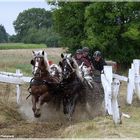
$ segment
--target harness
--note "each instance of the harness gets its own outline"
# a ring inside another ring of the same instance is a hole
[[[43,80],[37,80],[33,77],[30,81],[30,86],[29,84],[28,92],[30,93],[26,98],[26,100],[32,95],[31,90],[30,92],[31,86],[36,85],[44,85],[44,84]]]
[[[31,88],[31,86],[38,85],[42,85],[49,86],[49,88],[54,90],[55,92],[55,89],[59,89],[57,88],[62,87],[62,83],[61,82],[55,83],[57,82],[53,82],[49,80],[41,80],[37,79],[34,77],[33,77],[30,82],[30,87],[29,85],[28,91],[30,94],[26,97],[26,101],[32,94],[30,90]],[[54,86],[55,84],[55,88]]]

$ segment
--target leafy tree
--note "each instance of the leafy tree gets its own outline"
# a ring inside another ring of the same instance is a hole
[[[14,43],[18,42],[19,39],[18,39],[17,35],[10,35],[9,38],[9,42],[13,42]]]
[[[98,49],[104,52],[107,57],[125,65],[125,66],[132,61],[132,59],[136,58],[140,58],[139,50],[140,34],[140,3],[128,2],[103,2],[101,3],[93,3],[86,7],[85,16],[86,24],[85,22],[85,27],[86,37],[84,41],[83,42],[87,44],[94,50]]]
[[[41,28],[41,30],[45,28],[50,28],[52,25],[52,15],[50,11],[46,11],[45,9],[37,8],[33,8],[26,10],[19,14],[17,18],[14,22],[13,24],[16,32],[17,34],[17,35],[21,41],[24,40],[25,40],[25,36],[33,31],[34,32],[36,32],[36,30],[40,30]]]
[[[54,31],[53,28],[49,28],[47,31],[45,44],[49,47],[60,47],[61,45],[61,41],[60,43],[61,38],[59,34]]]
[[[14,23],[14,26],[17,33],[16,37],[16,39],[21,41],[21,42],[28,43],[35,43],[35,44],[39,43],[44,43],[49,47],[57,47],[60,45],[59,41],[60,37],[58,33],[55,33],[53,29],[52,16],[52,11],[46,11],[45,9],[35,8],[31,8],[33,9],[26,10],[19,14],[19,15]],[[15,39],[15,38],[11,38],[14,39]]]
[[[39,29],[34,28],[30,28],[26,34],[27,35],[23,37],[22,40],[24,43],[32,43],[36,44],[39,43],[39,44],[44,42],[45,43],[46,29],[45,28]]]
[[[53,11],[54,26],[57,33],[58,32],[60,34],[61,38],[61,43],[63,47],[68,47],[70,51],[76,50],[76,49],[81,47],[81,42],[84,38],[84,15],[85,7],[86,7],[88,3],[82,2],[76,2],[68,3],[60,2],[59,4],[60,8]]]
[[[105,54],[106,58],[114,60],[126,66],[135,58],[140,58],[139,50],[140,38],[140,3],[134,2],[100,2],[87,3],[79,2],[68,3],[60,2],[58,9],[54,11],[54,21],[56,31],[62,36],[61,42],[64,46],[68,47],[70,51],[74,51],[78,48],[84,45],[90,47],[93,51],[100,50]]]
[[[3,25],[0,25],[0,43],[3,43],[8,42],[8,34],[7,34],[5,29]]]

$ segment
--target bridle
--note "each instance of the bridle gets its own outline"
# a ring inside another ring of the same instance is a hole
[[[35,63],[34,63],[34,70],[32,71],[32,73],[34,75],[34,77],[42,77],[42,74],[47,72],[45,69],[44,70],[39,66],[39,61],[41,61],[42,58],[43,58],[43,56],[36,56],[34,57],[34,61]],[[37,62],[38,62],[38,63]],[[37,63],[37,64],[36,64]],[[36,72],[37,71],[37,72]]]
[[[73,73],[75,73],[76,70],[72,66],[70,62],[70,59],[66,58],[63,61],[65,61],[66,64],[64,66],[62,74],[64,75],[64,73],[66,74],[66,73],[69,74],[68,77],[66,79],[72,75]],[[68,65],[70,69],[67,68]],[[68,69],[69,71],[66,70]],[[67,72],[65,73],[65,72]]]

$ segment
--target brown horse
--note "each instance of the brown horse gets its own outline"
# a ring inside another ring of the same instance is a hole
[[[58,94],[56,94],[56,90],[58,92],[57,88],[59,84],[59,82],[56,77],[51,76],[49,72],[50,68],[47,57],[47,54],[43,51],[36,51],[38,52],[33,52],[34,56],[34,59],[30,61],[33,67],[33,75],[34,75],[30,83],[32,99],[32,104],[33,104],[32,108],[35,117],[40,117],[41,115],[41,106],[45,103],[43,102],[48,102],[52,100],[57,96],[54,96]]]

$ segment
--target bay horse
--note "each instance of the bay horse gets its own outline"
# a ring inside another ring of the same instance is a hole
[[[61,66],[62,70],[62,74],[63,80],[62,79],[63,91],[63,113],[67,115],[68,119],[71,120],[72,118],[72,116],[75,110],[76,104],[79,98],[83,96],[84,99],[84,96],[83,87],[82,80],[82,76],[80,74],[78,65],[75,60],[71,55],[72,54],[64,54],[66,55],[61,54],[62,60],[59,64]]]
[[[33,77],[30,83],[31,92],[32,98],[32,109],[35,117],[40,117],[41,115],[41,109],[42,105],[46,102],[48,102],[54,99],[56,91],[58,92],[57,88],[59,84],[59,81],[57,79],[50,75],[49,70],[50,72],[50,68],[47,57],[47,53],[44,51],[33,51],[33,55],[34,57],[31,61],[31,63],[33,67]]]

